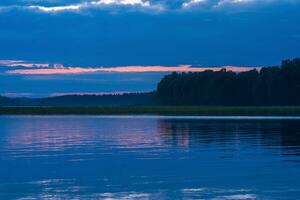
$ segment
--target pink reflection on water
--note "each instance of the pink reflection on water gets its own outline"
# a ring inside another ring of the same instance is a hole
[[[162,138],[158,129],[158,121],[155,119],[149,119],[145,120],[137,119],[136,120],[132,119],[121,119],[120,118],[121,126],[117,126],[113,129],[116,133],[115,140],[114,139],[115,145],[116,145],[120,148],[129,149],[147,149],[152,151],[153,149],[167,146]]]
[[[114,151],[123,152],[140,152],[153,155],[157,153],[165,150],[170,146],[162,136],[164,130],[160,129],[158,123],[158,119],[135,119],[123,117],[93,117],[89,116],[85,117],[73,116],[38,116],[34,117],[19,117],[10,123],[8,129],[5,140],[5,148],[13,158],[28,157],[36,157],[64,155],[81,156],[80,158],[76,157],[75,160],[88,159],[85,155],[106,154],[110,154]],[[188,145],[187,139],[178,139],[181,141],[185,141],[184,145]],[[77,150],[81,149],[79,155]],[[182,137],[188,137],[183,135]]]
[[[39,154],[40,157],[42,152],[49,152],[44,154],[44,156],[50,156],[49,154],[52,152],[61,152],[73,147],[79,148],[84,146],[88,147],[92,147],[93,145],[92,141],[94,137],[93,132],[87,132],[81,128],[81,124],[76,121],[65,118],[39,117],[23,117],[14,120],[13,124],[10,125],[14,127],[12,128],[8,129],[12,131],[6,138],[7,149],[13,154],[20,157],[25,156],[31,154]]]

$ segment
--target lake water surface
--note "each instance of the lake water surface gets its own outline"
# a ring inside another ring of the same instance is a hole
[[[0,199],[127,199],[168,199],[172,200],[183,199],[241,200],[264,199],[269,200],[284,199],[293,200],[300,199],[300,120],[292,119],[250,119],[238,120],[234,118],[195,118],[141,116],[0,116]]]

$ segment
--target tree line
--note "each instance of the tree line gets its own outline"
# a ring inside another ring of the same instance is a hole
[[[162,105],[213,105],[236,106],[256,106],[295,105],[300,105],[300,59],[286,60],[282,61],[281,66],[265,67],[261,68],[259,71],[255,69],[250,71],[237,73],[224,69],[217,71],[208,70],[203,72],[177,73],[173,73],[164,77],[159,83],[157,87],[157,96]]]
[[[95,95],[70,95],[58,96],[43,98],[14,98],[0,97],[0,107],[11,106],[34,106],[49,107],[47,106],[54,107],[94,107],[101,106],[106,107],[104,106],[111,107],[115,106],[152,105],[157,105],[157,98],[154,92],[145,92],[143,93],[133,93],[117,94]]]

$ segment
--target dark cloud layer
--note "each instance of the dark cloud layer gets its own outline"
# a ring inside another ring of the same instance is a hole
[[[188,64],[211,65],[271,65],[277,63],[283,58],[299,56],[300,43],[299,39],[300,31],[298,24],[300,17],[300,6],[283,6],[279,8],[275,7],[254,12],[233,13],[215,12],[190,12],[162,13],[158,15],[136,12],[113,14],[102,11],[95,11],[88,15],[80,15],[66,12],[55,15],[25,11],[21,12],[8,12],[0,14],[0,59],[18,59],[48,62],[59,62],[64,64],[79,65],[169,65]]]

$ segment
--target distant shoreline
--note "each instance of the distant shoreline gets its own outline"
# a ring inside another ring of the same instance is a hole
[[[154,115],[177,116],[300,116],[300,106],[285,106],[263,107],[242,107],[208,106],[122,106],[120,107],[0,107],[0,115]]]

